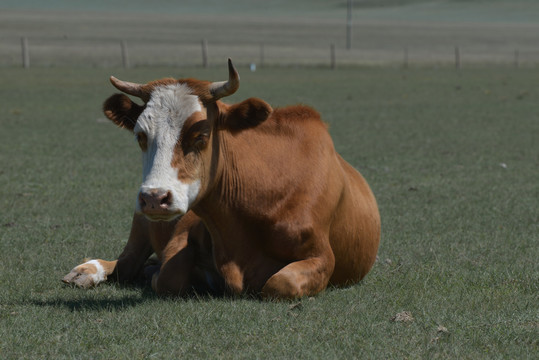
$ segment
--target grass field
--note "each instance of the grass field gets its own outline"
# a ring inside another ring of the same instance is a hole
[[[157,2],[134,0],[77,2],[22,0],[4,0],[0,6],[0,209],[0,358],[224,358],[332,359],[443,358],[536,358],[539,351],[539,139],[538,1],[526,0],[355,0],[353,50],[344,51],[345,0],[260,1],[256,0]],[[230,102],[257,95],[275,106],[302,103],[315,106],[326,120],[338,151],[367,178],[379,202],[383,226],[379,260],[361,284],[344,289],[331,289],[314,298],[278,303],[241,298],[160,299],[148,289],[107,284],[88,291],[64,287],[59,280],[85,257],[116,258],[127,240],[136,193],[140,184],[140,153],[131,135],[106,121],[99,107],[114,90],[107,80],[111,73],[125,80],[143,82],[166,76],[223,80],[226,76],[225,61],[230,55],[239,67],[242,85]],[[260,44],[265,45],[266,65],[325,65],[319,68],[264,68],[249,72],[247,64],[259,61]],[[20,36],[29,38],[32,69],[20,70]],[[127,40],[134,69],[122,70],[118,41]],[[200,39],[209,40],[211,68],[200,69]],[[438,65],[451,64],[456,45],[461,47],[463,70]],[[336,43],[338,70],[328,70],[330,43]],[[410,69],[401,70],[403,47],[409,48]],[[512,69],[513,51],[519,48],[521,68]],[[353,64],[392,64],[384,66],[341,66]]]
[[[539,181],[539,107],[538,70],[501,68],[400,70],[380,67],[362,67],[332,71],[321,69],[266,69],[252,73],[241,67],[242,85],[230,102],[258,95],[276,106],[301,102],[315,106],[327,121],[338,151],[366,177],[377,197],[384,225],[378,263],[360,284],[344,289],[331,289],[316,297],[293,302],[272,303],[246,298],[160,299],[147,289],[107,284],[88,291],[61,286],[60,278],[85,257],[116,258],[126,241],[135,196],[140,180],[140,154],[131,135],[104,120],[99,108],[103,100],[114,92],[107,79],[112,70],[64,68],[0,69],[0,208],[0,358],[8,358],[246,358],[348,359],[353,358],[536,358],[539,351]],[[119,78],[142,82],[165,76],[192,76],[217,81],[227,76],[224,66],[206,70],[198,68],[142,68],[112,71]],[[395,316],[407,310],[412,317]]]

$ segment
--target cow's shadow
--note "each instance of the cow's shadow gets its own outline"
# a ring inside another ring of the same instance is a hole
[[[100,285],[104,287],[139,290],[132,294],[126,294],[118,296],[111,296],[101,289],[100,294],[90,293],[94,290],[72,289],[78,293],[65,294],[64,296],[46,300],[38,299],[28,299],[24,301],[35,306],[65,308],[73,312],[84,310],[92,310],[96,311],[105,310],[120,310],[134,307],[147,302],[156,300],[182,302],[191,302],[195,301],[206,302],[227,296],[223,293],[201,292],[194,290],[185,295],[179,296],[159,296],[146,284],[137,283],[135,284],[122,284],[113,283]],[[63,285],[67,288],[72,286]]]
[[[124,296],[119,298],[109,299],[95,299],[97,298],[87,299],[79,297],[71,299],[38,300],[31,300],[28,302],[35,306],[50,307],[57,307],[66,308],[72,312],[76,312],[84,310],[93,310],[97,311],[104,310],[119,310],[129,308],[145,302],[148,300],[137,296]]]
[[[139,291],[129,294],[116,294],[112,297],[104,288],[110,287],[111,288],[120,286],[117,284],[100,285],[99,294],[95,294],[94,289],[77,289],[73,287],[72,291],[68,288],[72,288],[72,286],[63,285],[64,290],[55,297],[47,299],[26,299],[25,302],[36,306],[58,308],[65,308],[73,312],[84,310],[119,310],[137,306],[156,297],[151,291],[151,289],[140,288]]]

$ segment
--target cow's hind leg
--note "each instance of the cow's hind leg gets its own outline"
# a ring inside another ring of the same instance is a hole
[[[325,289],[333,272],[334,266],[334,255],[330,252],[324,256],[315,257],[291,263],[286,266],[269,278],[261,292],[263,298],[287,299],[291,299],[314,295]]]

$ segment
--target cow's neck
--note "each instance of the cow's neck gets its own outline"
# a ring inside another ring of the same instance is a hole
[[[230,133],[226,130],[220,129],[221,130],[213,129],[210,136],[208,148],[206,150],[204,170],[205,175],[204,184],[204,193],[199,204],[204,207],[208,207],[207,212],[211,209],[219,208],[220,209],[224,207],[229,208],[233,207],[242,193],[243,185],[238,177],[238,172],[240,167],[236,158],[235,151],[231,151],[232,146]]]
[[[206,173],[210,174],[204,194],[195,211],[202,217],[211,217],[221,219],[227,218],[228,223],[240,221],[234,218],[239,217],[250,224],[267,217],[274,207],[285,202],[284,196],[294,190],[290,186],[286,177],[279,177],[271,176],[273,171],[271,161],[283,162],[282,158],[276,159],[269,156],[267,150],[260,147],[262,141],[267,139],[268,128],[252,128],[239,132],[232,132],[225,129],[213,130],[211,137],[211,158],[209,155],[211,165],[207,167]]]
[[[223,192],[226,180],[230,171],[226,167],[230,166],[228,152],[228,145],[227,134],[222,131],[211,131],[209,143],[204,156],[204,168],[205,177],[203,182],[204,186],[202,195],[191,209],[202,219],[211,235],[213,244],[219,248],[223,245],[222,239],[228,231],[226,230],[235,225],[230,222],[232,210],[229,202]]]

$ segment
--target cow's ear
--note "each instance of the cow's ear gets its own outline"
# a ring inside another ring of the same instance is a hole
[[[123,94],[115,94],[108,98],[103,105],[103,110],[106,117],[120,127],[133,131],[137,120],[140,115],[144,111],[144,106],[141,106],[133,102],[130,98]]]
[[[273,110],[269,104],[262,100],[257,98],[250,98],[237,104],[231,105],[227,110],[225,122],[227,128],[231,130],[240,130],[257,126],[259,124],[267,119]]]

